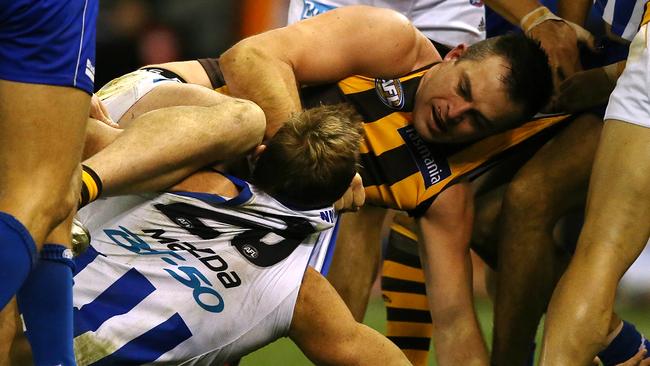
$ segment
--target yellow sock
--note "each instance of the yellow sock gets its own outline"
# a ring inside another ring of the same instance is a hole
[[[98,198],[102,191],[102,184],[101,180],[97,174],[89,167],[82,165],[82,182],[81,193],[79,203],[79,208],[83,207],[89,203],[92,202]]]

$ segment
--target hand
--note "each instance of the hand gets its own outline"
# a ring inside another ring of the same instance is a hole
[[[557,89],[561,82],[565,79],[581,69],[578,48],[578,42],[584,43],[593,50],[595,49],[593,36],[587,31],[578,25],[574,23],[562,20],[555,20],[551,19],[538,24],[526,32],[529,37],[540,42],[541,46],[547,53],[554,77],[554,84]]]
[[[594,107],[606,104],[611,93],[614,89],[616,82],[610,79],[603,67],[578,72],[560,84],[559,89],[552,101],[550,109],[554,112],[562,112],[573,113],[586,110]]]
[[[335,210],[340,213],[349,212],[354,212],[358,211],[360,207],[364,205],[365,199],[365,192],[361,176],[357,173],[353,178],[348,189],[347,190],[340,199],[335,202],[334,207]]]
[[[633,357],[626,361],[622,363],[615,365],[618,366],[650,366],[650,358],[644,359],[647,352],[646,348],[641,348]],[[594,360],[594,366],[602,365],[600,361],[597,356]]]
[[[106,108],[99,98],[94,93],[91,98],[90,106],[89,117],[94,118],[110,126],[115,128],[119,128],[119,125],[114,122],[111,118]]]

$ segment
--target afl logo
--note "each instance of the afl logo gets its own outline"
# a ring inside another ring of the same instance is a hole
[[[387,80],[381,79],[375,79],[375,89],[378,96],[381,101],[387,106],[392,109],[399,110],[403,108],[405,101],[404,92],[401,84],[399,79],[391,79]]]
[[[257,258],[259,254],[257,250],[253,247],[249,245],[245,245],[243,246],[242,247],[242,251],[244,255],[252,259],[253,259]]]
[[[185,228],[192,228],[193,226],[190,220],[187,219],[183,217],[180,217],[175,220],[179,226],[181,226]]]

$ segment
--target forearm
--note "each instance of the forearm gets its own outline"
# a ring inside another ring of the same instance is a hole
[[[558,3],[558,16],[564,19],[575,23],[583,27],[586,20],[593,2],[594,1],[588,0],[560,0]]]
[[[427,288],[428,293],[433,292],[429,299],[433,323],[433,340],[436,351],[436,358],[439,365],[488,365],[489,357],[487,350],[474,309],[473,304],[471,265],[471,260],[468,255],[464,268],[459,268],[458,273],[447,273],[450,282],[458,285],[445,287],[444,293],[436,294],[435,285]]]
[[[522,18],[533,10],[541,5],[537,0],[520,0],[516,1],[508,0],[486,0],[485,4],[514,25],[519,26]]]
[[[298,92],[298,85],[291,65],[280,60],[244,40],[227,51],[220,57],[220,64],[230,95],[252,101],[259,105],[265,113],[267,121],[267,127],[264,139],[270,138],[292,114],[301,110],[301,104]]]
[[[420,231],[420,255],[425,273],[428,300],[434,327],[433,336],[438,363],[443,366],[468,365],[488,365],[487,349],[480,330],[473,306],[472,268],[469,247],[473,218],[473,202],[472,191],[467,182],[462,182],[447,189],[440,195],[419,221]]]

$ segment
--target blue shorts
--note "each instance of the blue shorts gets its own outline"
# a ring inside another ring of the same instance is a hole
[[[92,94],[95,68],[95,45],[96,19],[98,11],[98,0],[0,0],[0,79],[20,82],[75,87]]]

